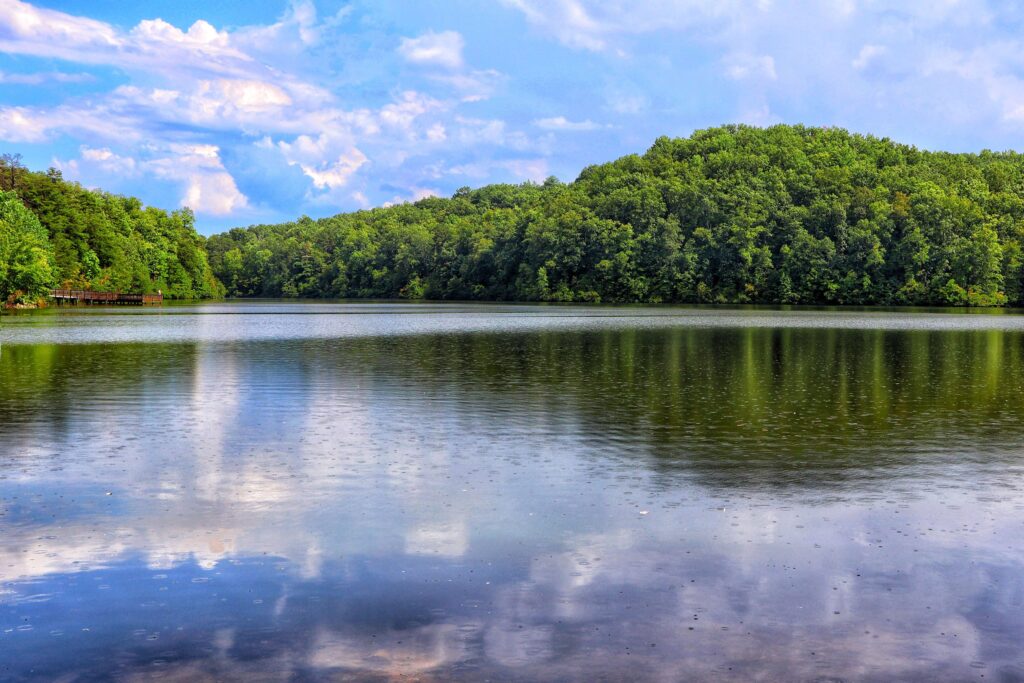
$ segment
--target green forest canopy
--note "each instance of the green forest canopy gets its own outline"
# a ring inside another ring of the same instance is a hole
[[[768,128],[725,126],[695,132],[690,138],[659,138],[647,153],[585,168],[575,182],[488,186],[409,204],[288,223],[235,229],[205,240],[195,233],[190,211],[165,213],[126,198],[87,191],[47,174],[22,173],[14,190],[44,228],[47,240],[33,226],[18,228],[0,211],[0,230],[35,236],[36,256],[18,256],[28,263],[40,262],[51,247],[53,281],[128,291],[162,291],[177,297],[217,296],[220,286],[210,268],[231,296],[646,302],[995,305],[1024,304],[1024,156],[1013,152],[968,154],[923,151],[891,141],[835,129],[780,125]]]
[[[30,172],[21,167],[16,155],[4,155],[0,170],[0,303],[32,302],[44,296],[51,287],[62,287],[138,293],[162,292],[170,298],[190,299],[223,296],[224,290],[214,276],[207,261],[204,238],[195,231],[193,214],[187,209],[171,212],[143,206],[138,199],[87,190],[78,184],[65,182],[55,168],[43,173]]]
[[[686,139],[659,138],[648,152],[584,169],[575,182],[490,186],[403,205],[277,225],[258,225],[209,238],[210,265],[232,296],[385,297],[553,301],[995,305],[1024,303],[1024,157],[1015,153],[954,154],[928,151],[842,130],[781,125],[765,129],[733,125],[698,131]]]

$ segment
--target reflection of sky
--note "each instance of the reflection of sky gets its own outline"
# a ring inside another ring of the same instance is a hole
[[[503,377],[509,397],[464,384],[455,368],[407,366],[382,374],[364,362],[374,347],[337,347],[326,361],[297,343],[139,347],[164,358],[134,381],[105,385],[93,375],[59,389],[77,403],[59,424],[34,417],[0,423],[5,444],[50,432],[45,445],[0,462],[0,678],[48,680],[75,671],[87,680],[164,674],[180,680],[274,680],[346,673],[462,680],[795,679],[835,676],[850,680],[956,680],[1024,676],[1019,644],[1024,638],[1020,489],[967,466],[949,480],[926,468],[885,488],[798,492],[784,497],[752,484],[717,488],[650,468],[638,444],[649,436],[614,421],[604,431],[568,408],[568,400]],[[84,362],[104,347],[82,347],[75,357]],[[636,454],[634,458],[603,457],[617,451]]]
[[[47,311],[45,315],[6,316],[0,339],[4,344],[65,344],[147,342],[242,342],[258,340],[332,339],[479,332],[505,333],[555,331],[616,330],[628,325],[631,329],[722,328],[959,331],[1024,330],[1024,317],[1013,310],[994,309],[982,314],[966,309],[943,309],[930,313],[875,309],[854,312],[849,309],[822,310],[709,307],[633,307],[488,304],[325,304],[309,305],[250,303],[215,303],[129,311]]]

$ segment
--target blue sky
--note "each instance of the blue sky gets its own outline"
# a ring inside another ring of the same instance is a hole
[[[201,232],[408,201],[431,194],[450,195],[457,187],[558,177],[570,181],[587,165],[644,150],[660,135],[688,135],[695,129],[726,123],[831,125],[886,136],[934,150],[1024,149],[1024,3],[1008,0],[818,0],[811,2],[770,0],[289,0],[130,2],[119,0],[0,0],[0,148],[22,153],[31,168],[55,166],[84,185],[132,195],[163,208],[192,206]]]

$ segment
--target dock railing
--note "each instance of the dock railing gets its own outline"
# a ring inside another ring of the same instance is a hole
[[[67,303],[74,304],[113,305],[160,305],[163,301],[163,293],[153,294],[127,294],[119,292],[105,292],[85,290],[56,289],[51,291],[51,296],[59,305]]]

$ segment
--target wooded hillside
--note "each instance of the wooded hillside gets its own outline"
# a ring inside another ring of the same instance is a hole
[[[34,301],[52,287],[62,287],[142,293],[163,292],[168,298],[191,299],[223,295],[223,290],[210,269],[205,252],[205,239],[195,231],[193,214],[187,209],[170,212],[145,206],[137,199],[88,190],[76,183],[64,182],[59,171],[31,172],[21,167],[16,156],[5,155],[0,171],[0,302]]]
[[[992,305],[1024,304],[1024,157],[1015,153],[958,154],[922,151],[884,139],[821,128],[726,126],[698,131],[686,139],[659,138],[647,153],[584,169],[575,182],[493,186],[459,190],[451,199],[429,198],[410,204],[283,224],[236,229],[209,239],[211,265],[232,296],[387,297],[558,301]]]

